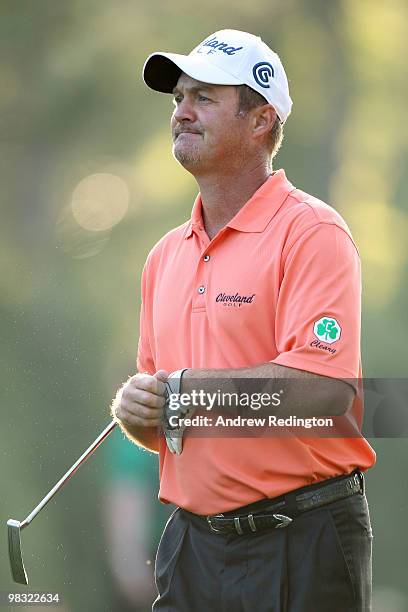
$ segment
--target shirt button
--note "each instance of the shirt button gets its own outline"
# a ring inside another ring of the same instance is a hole
[[[204,263],[205,262],[208,262],[210,260],[210,256],[209,255],[205,255],[203,258]]]
[[[198,289],[198,293],[203,294],[205,292],[205,288],[204,286],[200,286]]]

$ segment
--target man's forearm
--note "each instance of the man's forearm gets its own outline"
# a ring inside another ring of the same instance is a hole
[[[181,392],[189,394],[195,390],[203,389],[204,392],[216,394],[220,391],[227,394],[240,393],[256,388],[258,391],[271,394],[279,392],[281,400],[278,407],[268,409],[271,414],[276,414],[283,417],[291,415],[302,417],[337,416],[347,411],[351,406],[355,393],[350,384],[341,380],[318,375],[305,371],[278,365],[269,362],[253,366],[234,369],[189,369],[183,374]],[[216,406],[222,410],[224,406]]]
[[[159,440],[158,431],[157,427],[148,428],[146,427],[131,427],[125,426],[122,422],[118,421],[119,426],[128,439],[129,439],[136,444],[152,452],[159,453]]]

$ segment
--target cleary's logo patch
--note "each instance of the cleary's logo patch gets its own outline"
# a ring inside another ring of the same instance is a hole
[[[324,316],[314,323],[313,331],[316,337],[320,340],[326,343],[331,344],[335,342],[340,339],[341,333],[341,328],[339,324],[336,319],[328,316]]]

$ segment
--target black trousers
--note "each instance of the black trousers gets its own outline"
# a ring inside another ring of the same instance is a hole
[[[372,533],[366,496],[358,493],[352,496],[300,514],[288,527],[247,535],[222,535],[211,532],[205,522],[177,508],[168,521],[159,544],[156,561],[156,583],[159,594],[151,609],[155,612],[371,612],[371,599],[372,575],[371,571]]]

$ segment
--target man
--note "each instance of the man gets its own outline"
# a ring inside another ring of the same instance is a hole
[[[144,81],[154,90],[174,95],[174,110],[171,121],[174,158],[196,178],[200,189],[189,221],[168,233],[150,252],[142,275],[142,304],[137,374],[127,381],[114,400],[113,413],[127,436],[160,455],[160,499],[178,506],[165,528],[156,558],[156,579],[159,595],[152,609],[169,612],[231,611],[236,612],[351,612],[371,609],[371,530],[361,472],[374,465],[375,453],[362,437],[305,437],[301,436],[197,437],[170,423],[168,393],[191,392],[200,380],[206,389],[215,390],[218,382],[239,379],[266,381],[284,380],[291,401],[282,406],[281,416],[294,411],[299,416],[343,415],[347,410],[358,424],[362,419],[355,381],[361,377],[360,350],[360,267],[357,251],[345,222],[331,207],[292,186],[282,170],[272,172],[271,161],[280,145],[283,125],[292,108],[286,75],[278,56],[257,37],[244,32],[224,30],[209,36],[187,56],[154,52],[144,65]],[[319,382],[312,395],[303,392],[299,383]],[[165,437],[157,434],[165,414]]]

